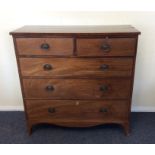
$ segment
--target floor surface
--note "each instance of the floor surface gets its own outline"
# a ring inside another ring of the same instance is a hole
[[[131,136],[125,136],[122,129],[119,125],[103,125],[95,127],[89,128],[65,128],[49,125],[41,125],[34,127],[33,132],[31,136],[28,135],[26,127],[25,117],[23,112],[0,112],[0,143],[14,143],[18,144],[20,143],[24,143],[35,144],[33,143],[44,144],[48,143],[51,144],[105,144],[103,143],[110,144],[118,144],[122,143],[123,144],[128,143],[132,144],[133,143],[142,143],[146,144],[151,143],[155,143],[155,113],[132,113],[131,124],[132,131],[130,135]]]

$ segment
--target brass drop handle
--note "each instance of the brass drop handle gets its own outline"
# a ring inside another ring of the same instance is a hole
[[[45,71],[52,70],[52,65],[48,64],[44,64],[43,68]]]
[[[45,43],[43,43],[43,45],[42,43],[40,47],[42,48],[40,49],[47,50],[50,48],[49,44]]]
[[[109,66],[106,64],[102,64],[100,67],[100,69],[104,71],[109,69]]]
[[[110,52],[111,48],[109,44],[102,44],[101,46],[101,50],[103,50],[105,52]]]
[[[48,91],[54,91],[54,87],[52,85],[48,85],[48,87],[47,85],[45,89]]]
[[[50,113],[55,113],[56,110],[54,109],[56,108],[50,107],[48,109],[49,114]]]
[[[100,87],[100,91],[106,92],[108,90],[108,86],[107,85],[103,85]]]
[[[100,112],[104,113],[108,112],[108,109],[106,108],[102,108],[101,107]]]

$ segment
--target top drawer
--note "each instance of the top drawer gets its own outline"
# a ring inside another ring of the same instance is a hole
[[[78,56],[134,56],[136,49],[136,38],[101,38],[95,38],[97,39],[91,38],[80,38],[78,39],[77,40],[77,50]]]
[[[48,55],[59,56],[63,55],[65,56],[72,55],[73,53],[73,38],[17,38],[16,40],[17,50],[19,55]]]

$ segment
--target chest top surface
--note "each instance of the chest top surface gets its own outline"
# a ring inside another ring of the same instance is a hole
[[[140,34],[140,31],[139,31],[132,26],[130,25],[110,25],[102,26],[98,25],[98,26],[93,25],[85,26],[69,26],[65,25],[67,26],[24,26],[14,31],[10,32],[11,35],[29,34],[69,34],[67,33],[72,34],[76,33],[81,34],[93,34],[91,33],[102,34],[135,34],[135,35]]]

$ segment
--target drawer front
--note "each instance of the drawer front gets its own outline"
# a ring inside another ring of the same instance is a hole
[[[78,56],[133,56],[135,55],[136,47],[136,38],[111,38],[107,39],[77,39],[77,52]]]
[[[90,59],[70,58],[20,58],[21,72],[23,77],[24,76],[48,76],[57,78],[58,77],[76,77],[74,78],[81,77],[99,78],[106,77],[122,77],[131,76],[132,74],[133,59],[131,58],[114,58],[94,59],[88,58]]]
[[[73,39],[71,38],[16,38],[16,42],[18,54],[21,55],[51,55],[55,56],[64,55],[73,55]]]
[[[82,79],[25,79],[23,80],[24,88],[24,93],[26,98],[38,98],[61,99],[120,99],[118,98],[123,99],[129,98],[130,92],[130,87],[131,83],[130,79],[106,79],[102,80],[96,79],[98,80]]]
[[[91,101],[87,100],[83,101],[82,100],[78,101],[72,100],[26,100],[26,103],[27,111],[29,119],[34,119],[45,122],[48,121],[57,120],[64,120],[66,119],[68,121],[73,120],[77,120],[81,121],[85,120],[96,121],[107,121],[120,120],[122,121],[128,117],[129,102],[126,100],[119,100],[113,101],[115,100]]]

